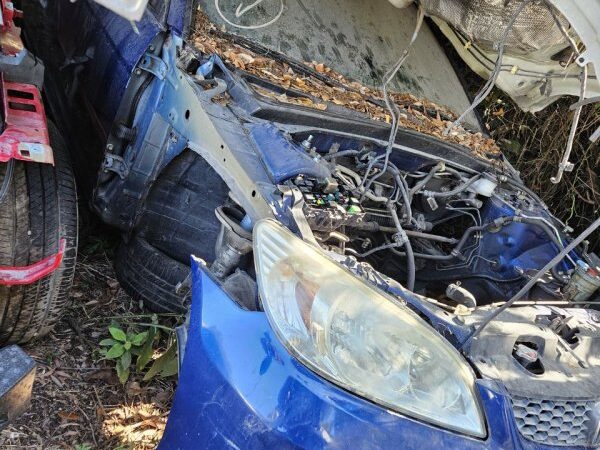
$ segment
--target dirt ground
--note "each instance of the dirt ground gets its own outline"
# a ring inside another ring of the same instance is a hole
[[[176,384],[175,378],[163,379],[156,378],[149,382],[143,382],[141,375],[133,374],[125,385],[120,384],[110,361],[102,360],[99,355],[99,342],[108,336],[107,326],[114,320],[120,323],[149,322],[147,314],[123,292],[115,278],[111,261],[117,241],[101,233],[96,232],[80,239],[80,252],[74,285],[71,293],[72,303],[53,333],[37,342],[24,346],[25,351],[38,363],[31,408],[18,421],[0,432],[0,449],[69,449],[80,450],[103,449],[148,449],[155,448],[163,433]],[[160,317],[161,324],[171,327],[175,323],[172,317]]]

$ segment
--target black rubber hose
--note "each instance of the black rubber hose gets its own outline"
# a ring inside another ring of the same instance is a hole
[[[540,227],[548,236],[551,241],[557,245],[560,250],[564,248],[562,244],[547,225],[538,219],[531,218],[506,216],[497,219],[493,222],[480,226],[474,226],[467,229],[450,255],[430,255],[416,254],[415,257],[425,259],[440,260],[440,261],[453,259],[459,256],[471,235],[474,233],[486,230],[493,226],[503,226],[509,223],[516,222],[521,222],[526,223]],[[552,272],[555,278],[560,281],[562,280],[557,268],[553,267]],[[425,258],[425,256],[433,256],[430,258]]]
[[[387,169],[391,172],[393,176],[397,186],[402,196],[407,217],[406,221],[411,224],[413,220],[413,216],[408,186],[402,175],[401,171],[391,162],[389,161]],[[372,166],[383,169],[383,164],[377,164]]]
[[[419,253],[413,253],[413,257],[416,259],[422,259],[436,261],[447,261],[455,258],[455,255],[434,255]],[[403,257],[408,257],[407,252],[402,252],[395,250],[393,245],[391,248],[396,255]]]
[[[491,224],[487,224],[480,226],[473,226],[467,229],[461,238],[458,243],[454,248],[453,253],[458,255],[461,251],[464,246],[471,235],[476,232],[483,231],[490,227]]]
[[[417,238],[450,244],[458,244],[458,239],[412,230],[405,230],[405,233],[410,237]],[[390,233],[396,233],[397,229],[394,227],[382,225],[376,222],[361,222],[363,223],[349,224],[345,226],[364,231],[376,232],[380,231]]]
[[[454,238],[450,238],[422,232],[411,230],[405,230],[406,234],[410,237],[418,238],[451,244],[457,244],[457,240]],[[390,228],[386,228],[389,230]]]
[[[407,266],[407,290],[414,291],[415,282],[416,274],[416,269],[415,258],[414,254],[410,240],[404,231],[402,227],[398,218],[395,206],[392,202],[388,203],[388,208],[391,214],[395,224],[398,230],[398,233],[406,252]]]
[[[8,192],[10,187],[13,175],[15,162],[14,159],[10,159],[6,164],[6,170],[3,181],[0,187],[0,204]]]
[[[360,153],[358,150],[344,150],[338,152],[324,155],[322,158],[327,161],[338,158],[348,156],[352,156],[356,155]]]
[[[407,269],[407,287],[411,292],[414,291],[416,275],[416,271],[415,256],[410,242],[407,238],[407,241],[404,246],[406,251]]]
[[[417,193],[432,179],[436,172],[440,169],[440,164],[436,164],[425,177],[413,186],[409,193],[409,196],[412,201],[413,196]]]

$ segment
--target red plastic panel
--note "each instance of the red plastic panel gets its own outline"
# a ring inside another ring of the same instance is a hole
[[[35,86],[21,83],[2,82],[2,98],[4,117],[4,128],[0,138],[0,162],[5,162],[11,159],[15,159],[34,162],[54,164],[52,148],[50,147],[45,112],[39,91]]]
[[[49,256],[34,264],[28,266],[18,267],[4,267],[0,266],[0,285],[25,285],[33,283],[38,280],[51,273],[59,267],[63,258],[66,246],[66,239],[60,239],[59,252],[54,255]]]

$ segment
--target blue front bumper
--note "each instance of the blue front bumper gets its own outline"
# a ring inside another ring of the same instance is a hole
[[[362,449],[384,448],[421,449],[435,448],[478,449],[550,449],[522,439],[516,429],[508,397],[493,383],[480,380],[478,384],[488,426],[488,437],[484,440],[467,437],[423,423],[387,410],[352,394],[324,380],[295,360],[277,339],[264,313],[244,311],[208,276],[197,262],[193,261],[193,301],[186,350],[174,403],[160,449],[209,449],[232,448],[248,449],[327,448]]]

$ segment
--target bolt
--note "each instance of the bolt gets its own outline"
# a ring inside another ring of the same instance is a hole
[[[142,74],[142,70],[138,68],[137,70],[136,68],[135,74],[139,76],[140,75]]]
[[[112,151],[114,147],[113,144],[107,144],[106,146],[106,150],[111,151]]]

